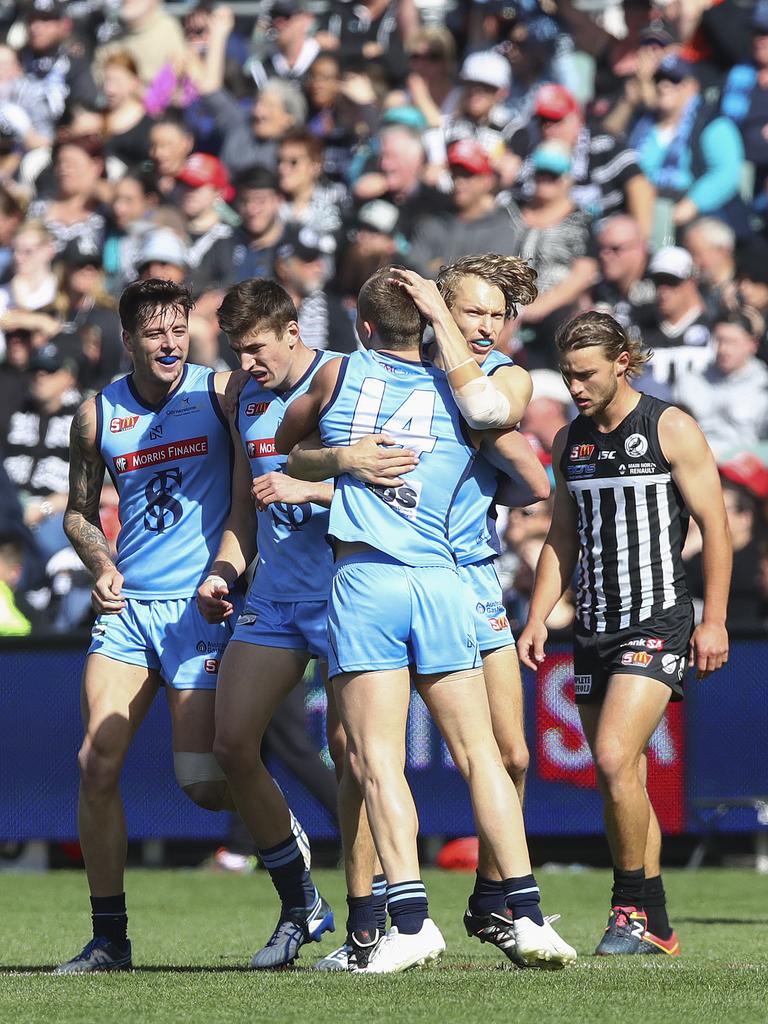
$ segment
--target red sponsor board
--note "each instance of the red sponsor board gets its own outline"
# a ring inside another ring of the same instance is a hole
[[[208,439],[206,435],[172,442],[124,454],[113,458],[115,470],[119,474],[189,458],[203,456],[208,454]]]
[[[257,458],[269,456],[277,454],[274,438],[263,438],[265,439],[249,440],[247,443],[247,449],[249,457],[253,458]]]
[[[596,780],[590,751],[582,730],[574,697],[573,661],[570,655],[557,655],[546,659],[538,671],[536,694],[536,739],[538,775],[542,780],[570,785],[579,788],[595,788]],[[680,833],[684,825],[684,740],[682,703],[668,705],[667,714],[652,737],[648,752],[648,792],[664,833]]]

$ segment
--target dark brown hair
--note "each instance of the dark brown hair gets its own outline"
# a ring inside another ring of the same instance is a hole
[[[280,336],[291,322],[298,321],[298,314],[294,303],[286,291],[273,279],[249,279],[229,288],[217,312],[219,325],[222,331],[232,338],[242,337],[258,327],[270,329]]]
[[[622,352],[627,352],[630,357],[626,373],[630,378],[640,374],[643,366],[653,355],[652,351],[644,347],[640,338],[631,337],[614,317],[606,313],[587,311],[576,316],[560,325],[555,334],[555,343],[559,352],[564,353],[572,350],[595,346],[603,347],[607,358],[614,362]]]
[[[163,310],[170,308],[183,311],[188,317],[195,304],[190,291],[183,285],[159,278],[150,278],[136,281],[127,286],[120,297],[118,309],[122,327],[130,335],[135,337],[149,322],[158,309]]]
[[[390,279],[393,266],[389,265],[376,271],[363,285],[359,293],[357,306],[360,320],[371,323],[382,342],[390,349],[413,349],[420,345],[425,326],[425,321],[412,299],[404,289]]]

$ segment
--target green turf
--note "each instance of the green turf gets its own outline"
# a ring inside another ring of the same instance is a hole
[[[596,959],[590,955],[601,933],[607,911],[609,880],[607,872],[539,873],[545,912],[561,912],[560,932],[579,949],[580,959],[575,968],[558,972],[502,970],[500,953],[465,936],[460,922],[472,876],[428,871],[431,912],[447,938],[448,952],[439,966],[394,977],[366,977],[316,973],[306,969],[318,955],[333,948],[339,933],[308,949],[295,970],[258,975],[244,970],[253,951],[267,938],[275,921],[276,899],[267,876],[231,877],[196,871],[132,871],[126,880],[136,970],[130,974],[84,977],[50,977],[44,968],[76,953],[90,934],[84,876],[68,871],[43,875],[0,873],[0,1022],[87,1024],[94,1022],[200,1024],[265,1021],[316,1024],[340,1020],[367,1022],[490,1022],[653,1024],[765,1023],[768,1019],[768,878],[746,871],[671,872],[666,875],[667,892],[685,954],[679,961],[658,957]],[[341,873],[319,871],[315,880],[337,909],[341,925],[345,916]]]

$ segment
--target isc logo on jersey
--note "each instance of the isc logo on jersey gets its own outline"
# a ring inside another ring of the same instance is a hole
[[[247,405],[245,409],[245,415],[249,417],[259,416],[266,412],[270,402],[262,401],[264,402],[254,402]]]
[[[247,444],[248,457],[253,458],[259,458],[268,456],[272,456],[277,454],[275,443],[275,438],[263,438],[265,439],[249,440]]]
[[[580,462],[587,461],[592,458],[595,450],[595,444],[574,444],[570,450],[569,461],[573,461]]]
[[[111,419],[109,428],[111,433],[117,433],[132,429],[136,426],[140,418],[137,414],[133,416],[125,417],[114,417]]]
[[[642,667],[647,667],[653,660],[653,655],[647,653],[643,651],[625,651],[621,657],[621,665],[630,665]]]

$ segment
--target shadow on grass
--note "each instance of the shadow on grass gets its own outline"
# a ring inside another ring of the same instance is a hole
[[[682,917],[675,916],[675,923],[687,924],[728,925],[739,926],[743,925],[768,926],[768,918],[747,918],[705,917],[692,916]]]
[[[84,976],[112,974],[121,975],[135,973],[167,973],[176,974],[199,973],[203,974],[234,973],[258,973],[253,971],[246,965],[143,965],[135,967],[128,971],[110,971],[86,972],[81,975],[56,975],[62,977]],[[0,965],[0,976],[19,974],[34,974],[53,975],[56,965]]]

